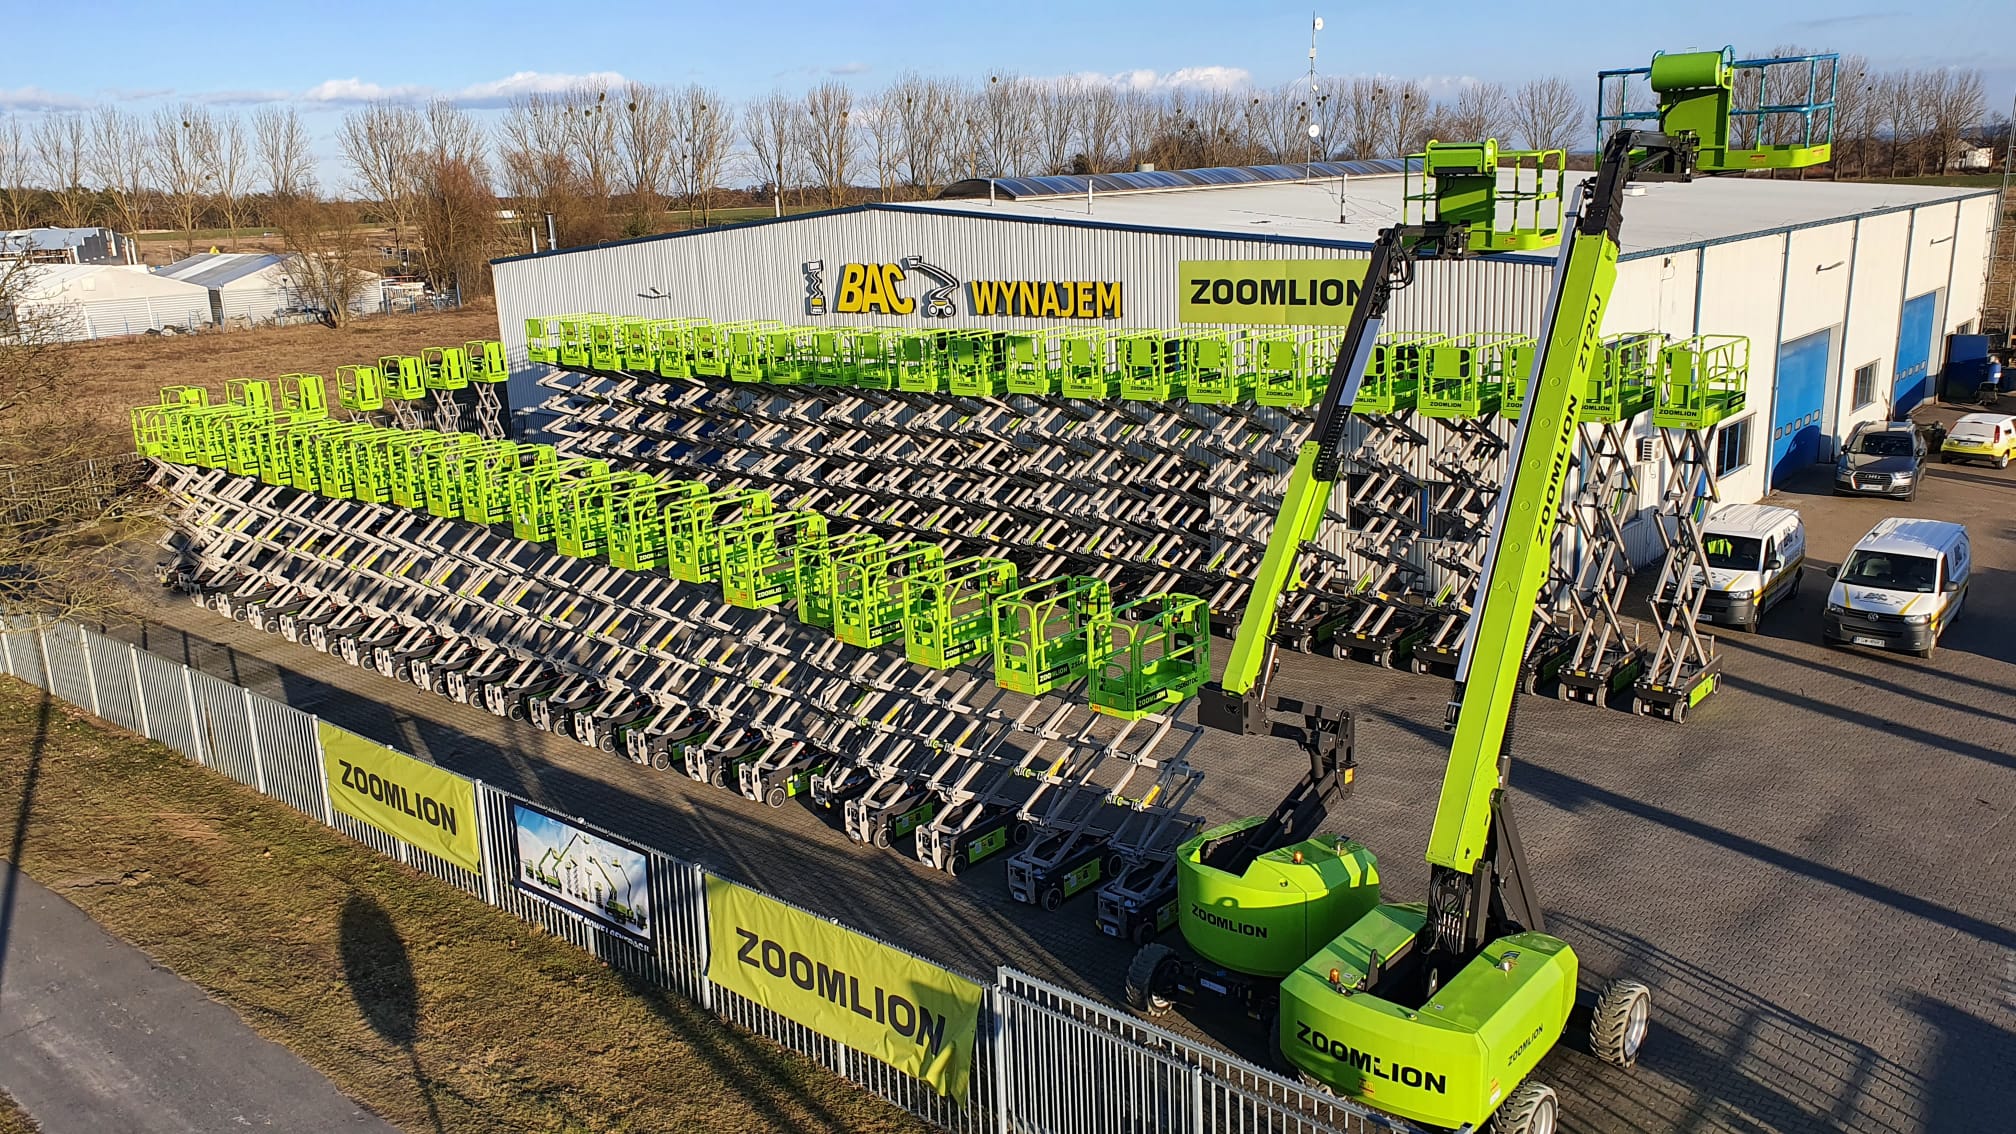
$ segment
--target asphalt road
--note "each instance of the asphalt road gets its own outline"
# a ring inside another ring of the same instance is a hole
[[[393,1134],[396,1128],[370,1114],[289,1051],[255,1034],[229,1009],[104,930],[64,898],[0,861],[0,985],[0,1085],[50,1134],[208,1134],[238,1129]]]
[[[2016,470],[1934,465],[1915,503],[1829,497],[1827,469],[1817,469],[1772,501],[1801,509],[1809,529],[1809,567],[1800,595],[1770,613],[1760,635],[1723,635],[1725,686],[1678,725],[1540,697],[1525,700],[1519,718],[1512,796],[1549,926],[1582,955],[1584,990],[1623,974],[1653,986],[1656,1030],[1636,1071],[1616,1071],[1563,1043],[1537,1072],[1562,1093],[1566,1131],[2006,1132],[2016,1125],[2016,850],[2016,515]],[[983,978],[999,963],[1117,1003],[1130,950],[1097,935],[1087,897],[1050,916],[1008,900],[999,862],[953,880],[899,854],[857,847],[814,812],[794,804],[778,811],[442,700],[159,595],[143,644],[375,738],[598,823]],[[1447,681],[1292,654],[1278,677],[1280,692],[1349,707],[1357,715],[1361,784],[1332,824],[1377,850],[1389,897],[1420,901],[1428,872],[1421,857],[1447,752],[1442,723]],[[1891,513],[1960,520],[1972,530],[1977,571],[1967,611],[1930,661],[1818,644],[1826,572],[1877,519]],[[1212,735],[1193,756],[1206,778],[1195,807],[1214,821],[1269,810],[1305,766],[1292,745]],[[1184,1024],[1255,1056],[1260,1046],[1244,1025],[1203,1018]]]

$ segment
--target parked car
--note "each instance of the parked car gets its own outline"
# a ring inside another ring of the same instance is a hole
[[[1800,514],[1792,509],[1756,504],[1739,504],[1720,507],[1702,526],[1709,588],[1702,603],[1700,620],[1755,632],[1763,612],[1797,592],[1805,554],[1806,538]]]
[[[1878,523],[1855,547],[1834,575],[1822,628],[1822,640],[1827,646],[1849,644],[1906,651],[1922,658],[1930,658],[1937,642],[1961,611],[1971,573],[1971,546],[1965,526],[1943,521],[1894,517]]]
[[[1854,429],[1837,460],[1834,489],[1837,494],[1880,495],[1910,500],[1914,497],[1928,450],[1925,442],[1911,422],[1865,422]]]
[[[2016,451],[2016,416],[1986,413],[1964,415],[1957,421],[1940,446],[1941,462],[1980,461],[1989,463],[1998,469],[2007,467]]]

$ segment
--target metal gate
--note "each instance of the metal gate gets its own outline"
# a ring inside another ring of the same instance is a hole
[[[1786,477],[1816,462],[1820,455],[1821,421],[1831,360],[1831,330],[1810,334],[1780,346],[1776,365],[1772,460],[1770,478],[1772,485],[1781,484]]]
[[[1893,373],[1892,412],[1893,419],[1905,414],[1926,397],[1933,328],[1938,296],[1936,291],[1908,299],[1902,307]]]

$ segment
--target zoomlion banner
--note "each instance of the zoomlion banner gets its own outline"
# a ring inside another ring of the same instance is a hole
[[[710,942],[709,979],[790,1019],[929,1083],[942,1095],[962,1101],[968,1093],[982,991],[979,986],[893,948],[709,874],[705,880]]]
[[[318,720],[317,724],[331,803],[335,809],[419,848],[472,871],[480,871],[478,827],[471,781]]]
[[[1337,259],[1182,261],[1179,265],[1179,320],[1185,323],[1230,323],[1301,326],[1344,326],[1356,305],[1369,263],[1367,258]]]

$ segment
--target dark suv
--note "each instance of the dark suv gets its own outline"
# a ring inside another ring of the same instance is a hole
[[[1856,427],[1841,452],[1835,471],[1834,492],[1861,495],[1880,495],[1910,500],[1914,497],[1927,455],[1925,442],[1910,422],[1868,422]]]

